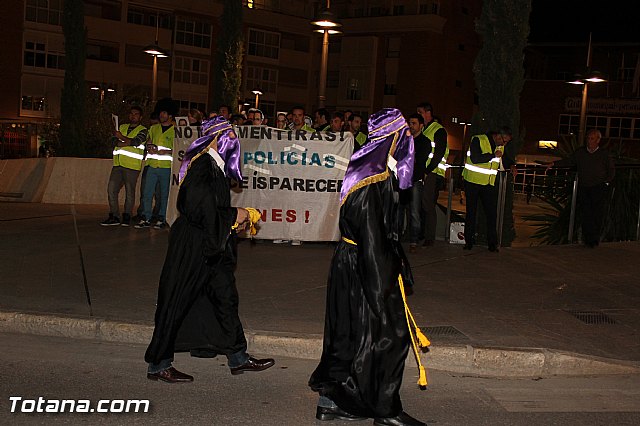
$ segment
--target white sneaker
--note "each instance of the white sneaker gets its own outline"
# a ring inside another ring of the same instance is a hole
[[[289,243],[289,240],[279,239],[273,240],[273,243],[276,244],[285,244]]]
[[[298,246],[302,245],[302,241],[300,240],[292,240],[291,243],[292,246]]]

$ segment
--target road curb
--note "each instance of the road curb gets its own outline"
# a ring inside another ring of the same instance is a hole
[[[640,363],[592,356],[542,348],[512,348],[441,345],[434,343],[428,353],[422,354],[422,363],[429,369],[439,370],[462,374],[493,377],[535,377],[614,374],[640,374]],[[129,323],[97,318],[49,315],[38,313],[14,312],[0,312],[0,332],[20,333],[135,344],[149,344],[154,326],[144,323]],[[319,360],[322,352],[322,335],[299,335],[288,333],[249,330],[245,330],[249,347],[252,352],[277,356]],[[410,355],[407,361],[409,367],[416,366],[415,358]]]

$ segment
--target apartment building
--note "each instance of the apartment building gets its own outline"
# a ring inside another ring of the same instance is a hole
[[[326,105],[330,110],[347,109],[367,115],[383,107],[397,107],[408,113],[414,112],[417,102],[428,101],[434,105],[435,113],[448,128],[454,150],[461,145],[462,127],[454,122],[470,119],[474,109],[473,61],[479,48],[479,40],[474,31],[474,20],[480,13],[481,0],[333,0],[330,9],[342,24],[342,34],[330,36],[327,79]],[[183,113],[190,108],[208,111],[218,108],[212,102],[216,39],[221,29],[219,20],[223,10],[222,0],[84,0],[87,33],[86,85],[93,95],[151,103],[153,57],[145,52],[146,46],[156,43],[170,56],[157,59],[157,98],[169,96],[179,101]],[[240,103],[254,104],[254,89],[260,89],[260,106],[269,118],[296,105],[302,105],[310,112],[318,106],[318,92],[321,61],[322,34],[314,33],[311,21],[326,4],[324,0],[243,0],[245,49]],[[0,83],[4,95],[0,100],[0,122],[3,128],[22,132],[31,141],[17,155],[14,148],[4,150],[3,157],[36,155],[37,147],[33,142],[39,123],[59,119],[61,93],[64,77],[64,38],[61,27],[63,0],[11,0],[15,4],[0,17],[5,33],[4,53],[0,58]],[[3,131],[3,148],[7,148],[6,136]]]

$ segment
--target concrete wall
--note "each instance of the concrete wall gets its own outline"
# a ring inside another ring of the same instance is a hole
[[[107,185],[112,164],[112,159],[60,158],[46,158],[0,160],[0,201],[34,202],[68,204],[107,204]],[[124,199],[124,187],[120,194],[122,203]],[[139,187],[135,197],[139,198]]]

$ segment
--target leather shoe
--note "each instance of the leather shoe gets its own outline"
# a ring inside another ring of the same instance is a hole
[[[147,373],[147,378],[151,380],[158,381],[158,380],[170,383],[176,383],[191,382],[194,380],[193,376],[183,373],[177,370],[173,367],[167,369],[156,373]]]
[[[338,407],[332,408],[322,407],[318,406],[316,413],[316,419],[323,421],[337,420],[348,421],[357,421],[366,420],[366,417],[360,417],[349,413],[343,410]]]
[[[374,425],[385,426],[426,426],[427,424],[416,419],[404,412],[401,412],[398,416],[387,418],[374,418]]]
[[[275,363],[274,359],[269,358],[265,359],[256,359],[252,357],[248,357],[250,358],[243,364],[239,366],[230,368],[231,374],[236,376],[245,372],[253,372],[262,371],[272,367]]]
[[[411,253],[415,253],[417,250],[417,244],[413,244],[413,243],[409,245],[409,252]]]

